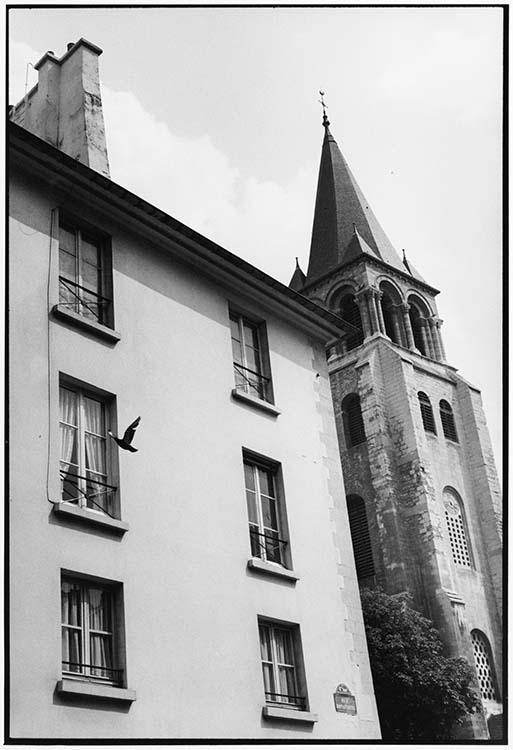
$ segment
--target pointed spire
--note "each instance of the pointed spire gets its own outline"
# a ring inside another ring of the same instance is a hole
[[[399,256],[377,220],[350,169],[329,129],[329,121],[325,111],[324,92],[320,92],[322,97],[320,102],[323,107],[323,126],[325,130],[319,173],[310,255],[307,277],[307,283],[327,273],[333,268],[355,257],[355,252],[371,255],[404,272],[404,267]],[[360,240],[356,243],[351,241],[356,236]]]
[[[306,277],[299,264],[298,257],[296,257],[296,265],[294,273],[289,283],[289,288],[296,292],[300,292],[303,288],[305,283]]]

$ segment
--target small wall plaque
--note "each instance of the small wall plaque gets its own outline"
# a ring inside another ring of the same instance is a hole
[[[337,712],[346,713],[352,715],[356,715],[357,711],[356,704],[356,698],[345,684],[339,684],[336,689],[334,696],[335,707]]]

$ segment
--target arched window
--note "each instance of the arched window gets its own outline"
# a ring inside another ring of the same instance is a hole
[[[433,411],[432,408],[429,397],[423,392],[418,392],[418,397],[424,429],[426,432],[430,432],[436,435],[437,434]]]
[[[421,314],[418,308],[414,304],[410,303],[409,315],[414,339],[415,346],[422,354],[427,355],[424,339],[422,333],[423,322],[421,318]]]
[[[383,281],[380,285],[381,297],[381,308],[386,335],[395,343],[402,345],[403,333],[402,317],[399,311],[400,310],[401,298],[399,293],[395,287],[387,281]]]
[[[356,446],[366,441],[366,437],[361,410],[360,399],[357,394],[349,394],[342,400],[342,410],[344,427],[346,442],[348,447]]]
[[[440,416],[444,435],[447,439],[455,442],[459,442],[455,424],[454,416],[452,408],[446,400],[441,400],[439,404]]]
[[[360,497],[355,495],[349,495],[347,498],[347,504],[351,536],[355,560],[357,576],[358,580],[374,575],[375,571],[370,537],[364,500]]]
[[[359,306],[356,302],[354,294],[348,293],[342,297],[340,303],[339,314],[341,318],[347,322],[357,330],[349,335],[346,340],[347,349],[350,350],[362,345],[364,339],[363,330]]]
[[[466,567],[472,567],[472,558],[464,514],[463,505],[459,496],[455,491],[450,488],[446,488],[443,494],[444,508],[449,538],[453,559],[456,564]]]
[[[483,699],[498,701],[496,685],[490,646],[487,638],[480,630],[472,630],[471,637],[478,681],[481,693]]]

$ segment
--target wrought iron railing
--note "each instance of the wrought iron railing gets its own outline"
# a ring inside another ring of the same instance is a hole
[[[299,710],[306,710],[306,698],[303,696],[299,696],[288,694],[284,694],[269,692],[265,692],[266,702],[282,706],[284,705],[289,708],[293,708]]]
[[[269,561],[284,564],[285,554],[285,550],[287,546],[287,541],[275,536],[258,532],[254,527],[249,527],[252,553],[256,557]]]
[[[270,378],[239,364],[234,361],[234,369],[236,377],[236,384],[245,391],[263,400],[268,400],[268,387],[270,382]]]
[[[111,518],[115,518],[112,512],[113,508],[113,501],[117,488],[104,482],[90,478],[92,477],[75,474],[71,474],[61,468],[60,473],[62,485],[62,496],[63,502],[72,503],[79,505],[91,505],[100,510]],[[68,485],[72,485],[73,493],[68,486]]]
[[[59,275],[60,300],[58,305],[72,308],[75,313],[83,314],[85,309],[100,323],[105,323],[108,314],[108,310],[111,300],[77,283]],[[61,299],[63,292],[67,293],[71,293],[74,299],[70,301]],[[86,299],[86,295],[95,299]]]
[[[123,679],[123,670],[107,667],[100,665],[94,665],[78,662],[62,661],[62,666],[63,672],[75,675],[108,681],[115,684],[120,684]]]

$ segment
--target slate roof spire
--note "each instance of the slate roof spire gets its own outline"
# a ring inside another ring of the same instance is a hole
[[[306,281],[307,285],[341,264],[352,260],[358,255],[368,255],[379,259],[405,273],[405,267],[376,218],[330,131],[324,100],[320,99],[323,106],[323,120],[324,134],[318,182],[309,262]],[[412,274],[419,278],[418,274]]]

